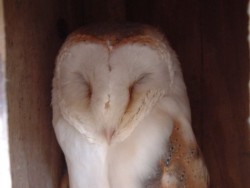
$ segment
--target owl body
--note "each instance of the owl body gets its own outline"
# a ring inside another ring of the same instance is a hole
[[[199,151],[192,130],[190,122],[190,112],[186,90],[178,60],[162,34],[150,26],[129,24],[130,25],[96,25],[83,28],[69,36],[60,51],[57,59],[53,87],[53,123],[58,141],[64,153],[69,173],[70,188],[143,188],[150,187],[154,188],[183,186],[198,187],[206,187],[208,179],[206,169],[200,156],[195,156]]]

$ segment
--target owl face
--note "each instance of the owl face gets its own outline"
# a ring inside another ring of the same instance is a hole
[[[169,68],[172,61],[168,61],[170,54],[163,50],[166,46],[163,42],[157,41],[152,42],[152,37],[145,32],[144,39],[137,40],[136,32],[130,40],[121,38],[114,34],[110,36],[103,34],[101,39],[93,39],[89,36],[81,35],[82,39],[76,36],[70,37],[71,42],[64,45],[58,58],[55,81],[58,89],[58,97],[60,101],[59,107],[63,115],[67,120],[81,131],[91,132],[97,137],[103,137],[110,141],[111,137],[119,134],[120,130],[126,129],[127,124],[139,123],[137,121],[146,115],[155,104],[170,90],[171,76]],[[147,109],[143,109],[147,102]],[[148,95],[156,95],[153,97]]]

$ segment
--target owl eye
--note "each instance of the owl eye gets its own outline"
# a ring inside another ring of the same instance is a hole
[[[129,90],[130,99],[132,97],[132,93],[133,94],[136,87],[145,83],[145,81],[146,83],[149,78],[150,80],[150,75],[153,73],[144,73],[142,74],[130,85],[128,90]]]
[[[151,73],[144,73],[142,74],[130,85],[128,89],[129,95],[128,103],[127,104],[126,110],[127,112],[130,108],[132,104],[135,97],[136,91],[135,92],[137,86],[144,84],[146,81],[147,83],[148,78],[149,80],[150,78]]]
[[[90,100],[92,96],[92,86],[89,80],[88,82],[87,80],[81,73],[75,72],[74,74],[75,78],[75,82],[80,86],[78,87],[83,87],[84,89],[84,96]]]
[[[89,99],[90,100],[91,100],[92,94],[92,87],[90,83],[88,83],[87,86],[88,89],[87,96]]]
[[[132,83],[129,87],[129,90],[128,88],[130,98],[131,100],[131,97],[134,91],[135,86],[142,83],[146,76],[146,74],[143,74],[141,75],[133,82]]]
[[[153,73],[145,73],[141,74],[138,78],[137,80],[136,78],[136,82],[135,80],[134,85],[142,84],[146,82],[150,77],[150,75]]]

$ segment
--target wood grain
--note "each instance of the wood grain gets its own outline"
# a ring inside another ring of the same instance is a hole
[[[84,19],[85,23],[104,22],[121,22],[125,21],[125,14],[126,9],[125,4],[125,0],[105,0],[107,1],[99,0],[85,0],[84,3],[84,13],[83,11]]]
[[[250,174],[250,160],[249,133],[247,125],[248,109],[248,95],[249,61],[249,56],[247,42],[247,16],[246,11],[247,5],[247,1],[239,1],[241,2],[220,0],[221,1],[211,0],[205,0],[202,5],[202,16],[203,20],[202,24],[203,42],[203,82],[202,86],[203,110],[203,136],[202,144],[206,145],[205,154],[212,179],[212,187],[226,187],[230,188],[245,187],[249,187],[250,181],[248,174]]]
[[[9,144],[9,137],[8,133],[7,112],[6,90],[5,88],[6,84],[5,67],[5,51],[6,53],[5,44],[5,32],[4,28],[5,24],[3,14],[4,9],[3,8],[3,2],[4,1],[0,0],[0,157],[0,168],[1,166],[0,175],[0,187],[9,188],[11,188],[11,174],[10,165]]]
[[[8,98],[9,128],[11,163],[11,167],[13,183],[13,188],[55,188],[59,186],[59,182],[63,172],[63,165],[64,163],[62,154],[58,146],[52,126],[51,107],[50,103],[51,99],[51,81],[53,73],[55,57],[59,47],[63,41],[63,37],[62,33],[69,31],[80,25],[81,19],[78,15],[78,9],[73,7],[77,5],[76,0],[74,5],[69,9],[69,1],[49,1],[51,0],[37,1],[28,0],[26,1],[5,1],[5,18],[7,38],[6,50],[7,54],[7,86]],[[75,11],[69,13],[70,9],[75,9]],[[80,19],[75,19],[74,13]]]

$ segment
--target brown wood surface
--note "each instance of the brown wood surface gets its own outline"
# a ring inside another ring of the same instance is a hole
[[[104,0],[106,1],[100,0],[84,0],[84,8],[82,13],[84,18],[85,24],[99,22],[122,22],[126,20],[125,17],[126,12],[125,0]]]
[[[11,188],[11,180],[10,163],[9,146],[8,133],[7,112],[6,87],[5,89],[6,84],[5,67],[5,51],[6,53],[5,44],[5,33],[4,26],[5,26],[3,10],[4,11],[3,5],[3,1],[1,0],[0,0],[0,168],[1,166],[0,175],[0,187],[9,188]]]
[[[57,144],[51,122],[52,118],[51,107],[50,103],[51,99],[51,81],[53,73],[55,57],[59,47],[67,33],[83,24],[80,14],[83,5],[82,1],[74,1],[74,3],[66,0],[49,0],[35,1],[31,0],[21,1],[14,1],[4,0],[5,14],[5,19],[7,38],[7,44],[6,48],[7,54],[6,60],[7,76],[8,107],[9,115],[9,131],[10,141],[11,167],[13,183],[13,188],[57,188],[61,177],[63,173],[63,167],[64,163],[62,154]]]
[[[191,104],[194,131],[208,167],[211,178],[211,188],[250,188],[250,160],[249,131],[247,127],[248,106],[249,102],[248,98],[249,56],[247,42],[247,0],[238,1],[234,0],[134,0],[75,0],[13,1],[5,0],[5,9],[7,41],[7,66],[9,119],[13,185],[14,188],[44,188],[57,187],[62,174],[63,158],[57,145],[51,123],[50,94],[55,55],[60,45],[67,34],[76,28],[87,23],[107,21],[126,21],[147,23],[158,27],[167,35],[181,62]]]
[[[201,144],[205,146],[204,151],[212,179],[212,187],[243,188],[250,187],[250,161],[249,132],[247,122],[249,100],[248,96],[249,62],[249,54],[247,42],[247,1],[205,0],[201,6],[202,14],[203,52],[203,83],[202,87],[203,109],[202,108],[203,119],[202,124],[204,137]]]

